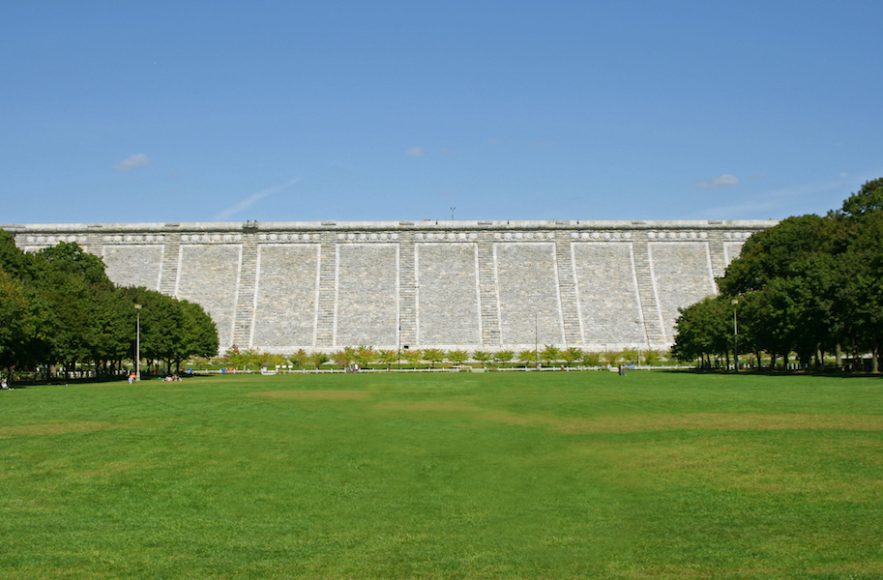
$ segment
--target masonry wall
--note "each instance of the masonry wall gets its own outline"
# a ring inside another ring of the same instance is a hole
[[[111,279],[119,285],[143,286],[202,304],[217,323],[222,350],[233,346],[287,354],[297,349],[326,350],[358,345],[396,349],[400,347],[478,350],[520,350],[533,348],[535,342],[600,351],[626,348],[663,349],[671,346],[678,309],[716,292],[715,282],[751,233],[774,225],[769,221],[715,222],[711,221],[585,222],[307,222],[164,224],[42,225],[2,226],[15,234],[18,246],[31,251],[69,240],[104,259]]]

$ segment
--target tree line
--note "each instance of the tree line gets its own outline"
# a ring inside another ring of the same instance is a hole
[[[733,260],[717,283],[720,293],[681,310],[676,325],[677,333],[672,353],[681,360],[697,361],[706,368],[721,358],[728,367],[738,348],[742,361],[745,355],[759,367],[763,360],[773,369],[780,363],[786,367],[823,368],[826,359],[834,358],[840,366],[853,365],[869,352],[872,372],[878,372],[883,341],[883,177],[868,182],[843,202],[842,207],[823,216],[811,214],[787,218],[771,228],[754,234],[745,242],[740,256]]]
[[[117,287],[109,279],[102,259],[86,252],[76,244],[64,242],[32,253],[20,251],[9,232],[0,229],[0,367],[11,377],[13,373],[30,372],[48,379],[59,368],[66,378],[75,372],[98,376],[118,374],[124,370],[123,362],[134,360],[136,335],[136,304],[140,304],[140,354],[149,363],[163,361],[168,371],[190,356],[213,356],[219,351],[216,325],[201,306],[144,288]]]
[[[289,355],[267,353],[252,349],[240,350],[234,346],[222,356],[206,360],[194,360],[195,366],[207,369],[216,368],[230,368],[240,370],[257,370],[263,368],[319,369],[331,365],[342,369],[357,363],[361,368],[414,368],[457,367],[474,363],[486,366],[531,368],[537,366],[593,367],[620,364],[639,364],[651,366],[668,363],[666,353],[650,350],[639,351],[635,349],[602,352],[586,351],[575,347],[559,348],[554,345],[544,345],[541,349],[517,352],[506,350],[491,352],[486,351],[446,350],[431,348],[422,349],[410,348],[400,350],[386,349],[375,349],[369,346],[347,347],[332,352],[314,351],[309,353],[301,349]]]

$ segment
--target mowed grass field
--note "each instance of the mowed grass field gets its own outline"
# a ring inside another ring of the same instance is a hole
[[[871,378],[733,376],[660,373],[556,372],[552,373],[404,374],[198,378],[179,383],[105,384],[37,387],[0,393],[0,577],[414,577],[728,577],[751,576],[883,577],[883,380]]]

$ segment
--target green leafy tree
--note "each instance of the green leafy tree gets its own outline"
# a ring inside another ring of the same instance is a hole
[[[40,339],[38,333],[43,312],[39,312],[37,305],[29,294],[25,286],[0,269],[0,367],[4,368],[11,381],[15,367],[31,362],[34,353],[34,343]]]
[[[591,367],[595,367],[600,366],[601,362],[601,353],[588,351],[582,353],[581,359],[581,363],[585,366]]]
[[[473,351],[473,359],[485,365],[491,360],[492,356],[489,352],[483,351]]]
[[[294,368],[301,369],[305,368],[309,357],[303,348],[299,349],[290,356],[289,359],[291,363]]]
[[[860,218],[870,214],[877,213],[883,210],[883,177],[865,182],[862,186],[859,191],[855,193],[845,200],[840,211],[840,215],[851,218]]]
[[[535,365],[537,362],[537,353],[533,350],[525,350],[518,353],[518,360],[522,363],[525,368]]]
[[[422,352],[418,349],[407,349],[402,352],[403,357],[412,367],[416,367],[422,359]]]
[[[355,361],[356,355],[356,350],[352,347],[347,346],[340,350],[333,353],[331,358],[336,365],[341,368],[347,367]]]
[[[360,367],[364,367],[377,359],[377,353],[371,346],[359,346],[355,349],[354,356],[354,361],[360,365]]]
[[[398,355],[397,351],[388,349],[384,349],[377,352],[377,360],[389,370],[393,364],[395,364],[398,360]]]
[[[212,357],[218,353],[219,345],[219,339],[216,324],[200,305],[184,300],[178,302],[181,312],[181,331],[179,335],[180,342],[176,346],[176,352],[174,356],[176,368],[176,372],[180,373],[180,362],[189,357]]]
[[[729,323],[731,310],[727,297],[713,296],[704,299],[690,306],[680,309],[680,314],[676,322],[677,332],[672,352],[678,359],[685,361],[702,360],[702,367],[712,367],[712,355],[719,355],[727,353],[731,336]]]
[[[178,359],[183,339],[183,326],[184,316],[181,305],[176,299],[158,292],[141,287],[139,288],[126,288],[122,290],[126,297],[131,311],[131,319],[134,323],[136,311],[133,305],[140,304],[141,338],[141,356],[151,363],[165,362],[166,372],[171,372],[172,364]],[[236,368],[247,368],[253,361],[244,355],[236,359],[236,348],[231,353],[234,357],[232,366]],[[131,349],[134,353],[134,335]]]
[[[424,349],[422,352],[423,359],[431,363],[430,364],[431,369],[436,364],[442,362],[445,354],[443,350],[439,349],[432,348],[430,349]]]
[[[565,350],[561,352],[561,359],[565,361],[569,365],[571,365],[582,359],[583,354],[582,350],[576,347],[570,347]]]
[[[464,350],[450,350],[446,355],[447,360],[455,365],[459,366],[464,364],[468,360],[469,356],[468,352]]]
[[[328,354],[320,351],[316,351],[311,354],[309,358],[311,363],[316,369],[320,369],[322,366],[324,364],[330,360]]]
[[[561,352],[558,348],[553,345],[545,345],[544,349],[540,353],[541,360],[546,364],[549,365],[561,359]]]
[[[494,354],[494,358],[495,362],[499,363],[504,364],[508,363],[512,361],[514,357],[514,351],[502,350],[504,351],[499,351]]]
[[[0,229],[0,269],[3,269],[11,278],[19,280],[22,283],[27,285],[32,280],[33,274],[33,257],[19,249],[16,245],[13,235],[5,230]]]

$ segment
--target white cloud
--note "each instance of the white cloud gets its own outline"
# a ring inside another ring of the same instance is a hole
[[[424,157],[426,153],[423,147],[415,146],[406,150],[406,155],[412,157]]]
[[[300,181],[300,176],[283,183],[275,185],[249,195],[239,201],[231,206],[219,212],[214,219],[222,220],[226,220],[251,207],[260,201]]]
[[[703,180],[696,183],[696,186],[700,188],[713,188],[728,187],[737,185],[741,182],[737,176],[730,174],[723,174],[708,180]]]
[[[148,166],[152,162],[147,155],[142,153],[132,155],[127,158],[120,161],[114,167],[119,171],[129,171],[138,167]]]

